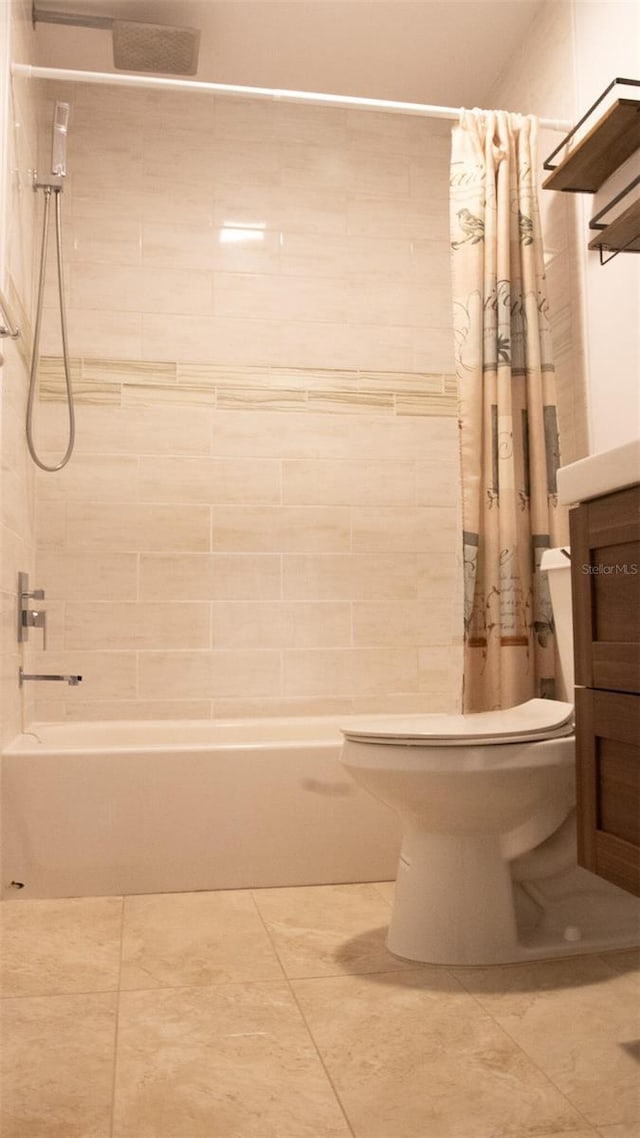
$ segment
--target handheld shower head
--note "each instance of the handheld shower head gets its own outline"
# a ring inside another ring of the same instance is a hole
[[[65,177],[66,173],[66,149],[68,125],[70,110],[69,102],[56,102],[54,112],[52,138],[51,172],[55,176]]]

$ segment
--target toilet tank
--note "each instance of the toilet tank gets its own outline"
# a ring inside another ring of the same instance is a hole
[[[573,627],[572,622],[572,605],[570,559],[567,555],[571,550],[567,547],[545,550],[541,560],[541,570],[547,573],[555,627],[561,674],[556,697],[570,702],[574,701]]]

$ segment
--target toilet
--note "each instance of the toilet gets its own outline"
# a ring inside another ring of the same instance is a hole
[[[563,701],[534,699],[510,709],[462,715],[423,714],[358,717],[343,729],[342,762],[356,782],[398,813],[404,830],[387,945],[398,957],[433,964],[491,964],[636,945],[640,928],[640,901],[576,866],[573,703]],[[570,561],[567,550],[549,550],[543,555],[542,568],[548,573],[564,688],[562,695],[573,691]]]

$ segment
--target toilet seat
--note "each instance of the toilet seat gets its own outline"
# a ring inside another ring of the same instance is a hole
[[[348,726],[341,729],[345,739],[355,742],[386,743],[409,746],[464,746],[470,744],[482,746],[516,742],[538,741],[571,735],[573,731],[573,705],[565,702],[543,699],[533,699],[511,708],[486,712],[447,715],[439,714],[423,714],[380,716],[355,719]]]

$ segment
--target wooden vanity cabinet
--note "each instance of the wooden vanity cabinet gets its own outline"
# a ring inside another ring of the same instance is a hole
[[[571,552],[576,700],[576,763],[578,836],[578,861],[584,868],[640,897],[640,484],[585,502],[570,511]]]

